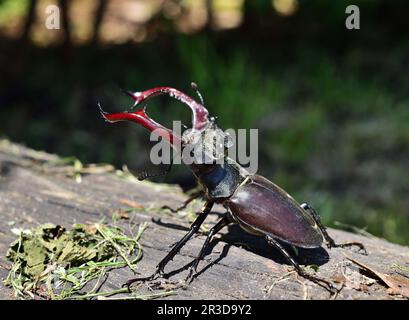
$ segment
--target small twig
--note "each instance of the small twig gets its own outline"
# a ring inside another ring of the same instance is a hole
[[[0,263],[0,268],[7,270],[11,270],[11,266],[8,266],[2,263]]]
[[[86,299],[94,297],[105,296],[109,296],[123,293],[127,293],[129,292],[127,288],[123,288],[119,289],[107,292],[91,293],[83,295],[80,295],[69,297],[71,299]]]
[[[296,271],[291,271],[282,276],[274,280],[272,284],[267,290],[267,295],[271,295],[270,294],[275,285],[280,282],[287,279],[291,274],[296,273]]]
[[[105,275],[105,271],[106,267],[102,267],[102,270],[101,270],[98,278],[94,286],[90,292],[93,293],[97,293],[99,286],[100,281],[103,276]]]
[[[123,297],[108,298],[104,296],[102,296],[98,297],[98,300],[146,300],[151,299],[164,297],[176,294],[174,291],[166,291],[168,292],[163,292],[150,294],[146,295],[135,295]]]
[[[135,268],[131,263],[126,256],[122,251],[120,247],[103,231],[99,224],[95,224],[96,228],[98,231],[104,238],[105,239],[112,244],[112,245],[118,253],[121,256],[132,271],[136,272]]]
[[[303,300],[308,300],[309,294],[308,290],[308,286],[305,283],[305,281],[301,281],[298,276],[298,274],[296,280],[296,281],[302,285],[303,287],[303,291],[304,295]]]

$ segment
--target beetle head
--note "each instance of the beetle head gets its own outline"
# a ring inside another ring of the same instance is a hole
[[[224,160],[227,154],[226,150],[232,146],[232,141],[229,135],[219,128],[214,117],[210,117],[208,126],[203,130],[200,131],[192,129],[187,130],[183,133],[182,140],[185,147],[184,151],[188,148],[188,152],[184,152],[184,156],[192,158],[195,164],[212,164]]]

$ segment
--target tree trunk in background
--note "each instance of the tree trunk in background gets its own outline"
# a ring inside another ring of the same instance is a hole
[[[25,20],[24,25],[21,36],[21,40],[20,40],[23,46],[25,46],[28,40],[32,25],[33,25],[36,19],[36,8],[38,1],[36,0],[30,0],[29,5]]]
[[[92,37],[91,42],[92,44],[96,44],[98,41],[99,33],[100,29],[103,19],[106,9],[108,2],[107,0],[101,0],[98,2],[98,6],[96,10],[95,17],[94,28]]]

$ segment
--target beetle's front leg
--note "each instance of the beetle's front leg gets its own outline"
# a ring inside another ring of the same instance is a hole
[[[350,242],[346,243],[338,244],[331,238],[326,230],[326,228],[322,223],[319,215],[315,209],[310,205],[308,203],[304,203],[300,206],[308,213],[310,213],[310,215],[316,223],[321,232],[324,237],[325,241],[328,248],[334,248],[339,247],[343,248],[346,247],[355,246],[359,247],[360,251],[361,249],[366,256],[367,252],[363,244],[359,242]]]
[[[163,275],[165,266],[169,263],[180,250],[193,235],[198,232],[200,227],[211,210],[213,206],[214,202],[212,201],[207,201],[199,215],[193,223],[190,228],[188,232],[171,250],[158,264],[155,272],[151,276],[142,278],[137,278],[131,279],[124,285],[130,289],[130,287],[134,282],[143,281],[148,281],[153,280]]]

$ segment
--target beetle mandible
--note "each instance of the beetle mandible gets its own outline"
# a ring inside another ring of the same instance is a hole
[[[307,273],[292,257],[286,249],[281,245],[280,241],[300,248],[317,248],[321,246],[324,239],[328,248],[349,246],[356,245],[366,253],[364,246],[357,242],[338,244],[330,237],[321,221],[319,216],[313,207],[306,203],[300,204],[284,190],[264,177],[256,174],[250,174],[234,160],[227,157],[226,153],[222,153],[223,161],[214,157],[214,142],[197,139],[215,132],[222,132],[218,127],[214,117],[210,117],[196,84],[192,83],[192,87],[200,97],[200,103],[184,93],[174,88],[168,87],[158,87],[141,92],[125,92],[135,101],[134,107],[155,96],[164,94],[174,98],[187,105],[192,110],[192,128],[186,131],[180,136],[156,122],[147,115],[145,108],[130,112],[108,113],[99,108],[103,117],[107,122],[128,121],[136,122],[150,131],[154,131],[168,141],[178,152],[182,152],[185,148],[195,146],[198,140],[203,144],[201,149],[203,154],[188,165],[199,184],[203,189],[203,193],[197,193],[186,201],[179,209],[183,208],[196,197],[203,196],[205,200],[205,204],[185,236],[173,246],[169,253],[160,261],[154,273],[150,277],[130,279],[126,284],[129,288],[133,282],[143,280],[151,280],[163,275],[165,267],[175,256],[185,244],[199,229],[215,203],[221,204],[227,209],[227,213],[210,229],[198,256],[193,262],[189,270],[186,282],[190,283],[197,273],[197,266],[204,256],[214,235],[224,227],[232,223],[238,223],[244,230],[265,237],[268,243],[280,251],[296,270],[299,275],[333,291],[333,287],[329,281]],[[229,148],[228,138],[224,147]],[[212,161],[202,161],[211,157]],[[142,178],[150,177],[146,173]]]

